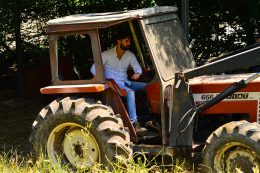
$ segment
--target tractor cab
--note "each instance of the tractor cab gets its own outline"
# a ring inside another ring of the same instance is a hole
[[[170,109],[166,106],[172,97],[171,89],[174,82],[175,72],[196,67],[195,63],[183,33],[177,14],[177,8],[173,7],[156,7],[151,8],[129,11],[95,14],[74,15],[48,21],[47,30],[50,48],[51,71],[52,77],[52,85],[41,89],[42,94],[64,94],[87,93],[106,93],[100,98],[104,104],[111,106],[115,112],[120,114],[130,130],[133,141],[137,141],[136,135],[127,115],[127,111],[119,107],[118,99],[107,97],[108,87],[117,93],[120,97],[125,96],[125,92],[118,87],[115,82],[105,79],[103,63],[102,64],[101,53],[106,50],[115,46],[115,39],[117,32],[124,30],[131,33],[131,50],[136,56],[143,70],[143,74],[139,80],[147,83],[146,94],[137,97],[137,113],[143,116],[150,116],[146,114],[158,115],[154,118],[160,121],[166,121],[165,116],[169,117],[168,113]],[[65,70],[74,74],[65,76],[60,73],[59,61],[68,60],[72,64],[70,69]],[[89,70],[93,63],[97,71],[94,77]],[[144,110],[142,105],[148,105],[147,100],[150,106]],[[69,45],[69,49],[64,50],[65,45]],[[129,77],[132,72],[131,67],[129,67]],[[145,117],[144,119],[154,119]],[[146,100],[141,98],[147,97]],[[164,143],[168,140],[164,139]],[[165,106],[161,105],[162,102]]]

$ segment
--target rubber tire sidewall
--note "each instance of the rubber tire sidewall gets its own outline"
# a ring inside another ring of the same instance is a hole
[[[38,154],[40,154],[41,150],[47,157],[47,142],[50,135],[54,128],[63,123],[75,123],[83,127],[86,127],[90,132],[93,136],[98,144],[100,152],[101,159],[101,163],[105,166],[107,167],[111,167],[111,166],[110,162],[114,162],[115,160],[114,156],[116,148],[113,144],[109,144],[105,141],[107,140],[103,133],[95,128],[95,122],[87,122],[83,117],[70,114],[65,114],[61,115],[58,115],[49,117],[49,119],[42,122],[41,127],[38,129],[37,134],[35,137],[35,146],[38,148],[35,148]],[[40,147],[44,146],[44,148]],[[110,151],[113,150],[115,151]]]
[[[217,153],[223,146],[228,145],[228,143],[232,142],[236,142],[242,144],[245,148],[255,151],[256,154],[259,158],[260,154],[260,149],[259,144],[255,141],[244,135],[237,133],[223,133],[218,137],[214,137],[214,139],[212,139],[210,144],[204,149],[203,154],[203,170],[208,170],[205,172],[210,172],[223,171],[221,170],[215,170],[215,167],[214,160]],[[214,168],[213,170],[209,168]],[[246,144],[245,142],[246,140]]]

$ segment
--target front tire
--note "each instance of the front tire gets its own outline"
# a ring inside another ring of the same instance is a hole
[[[100,102],[96,103],[88,99],[67,97],[61,100],[55,100],[41,111],[38,117],[33,124],[33,131],[31,135],[30,140],[33,144],[35,150],[38,156],[42,150],[50,159],[56,163],[59,163],[63,165],[69,165],[70,168],[75,169],[87,169],[97,162],[102,164],[102,165],[110,170],[114,168],[111,163],[117,162],[119,158],[128,160],[127,159],[131,158],[132,152],[130,145],[130,139],[129,134],[125,130],[121,119],[115,116],[111,108],[101,104]]]
[[[237,168],[243,172],[252,173],[260,171],[260,125],[257,123],[250,123],[246,121],[239,121],[237,122],[231,122],[224,125],[220,127],[210,135],[203,150],[203,163],[202,168],[207,172],[219,172],[217,171],[226,172],[236,172]]]

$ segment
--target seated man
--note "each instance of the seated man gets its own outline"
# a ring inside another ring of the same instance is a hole
[[[146,83],[141,82],[129,81],[128,79],[127,70],[130,65],[133,69],[135,73],[131,76],[132,80],[138,80],[142,72],[142,69],[139,64],[135,56],[132,52],[128,50],[130,47],[131,38],[129,33],[125,32],[121,32],[117,34],[116,46],[114,48],[107,50],[102,53],[102,60],[104,65],[105,73],[105,79],[113,79],[121,89],[125,89],[127,94],[126,98],[126,102],[130,119],[134,126],[136,131],[137,135],[142,135],[148,130],[145,128],[140,126],[137,120],[136,108],[135,97],[135,91],[140,90],[145,90]],[[94,63],[91,68],[91,73],[95,76],[95,68]]]

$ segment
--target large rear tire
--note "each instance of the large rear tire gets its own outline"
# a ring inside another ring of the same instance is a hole
[[[56,100],[41,110],[38,117],[34,122],[32,127],[33,129],[30,139],[33,145],[35,151],[38,155],[42,152],[47,155],[47,157],[56,163],[60,163],[62,165],[68,165],[72,169],[86,169],[91,166],[96,162],[101,163],[106,168],[112,170],[114,166],[110,163],[114,163],[122,159],[126,160],[132,157],[132,152],[129,133],[125,130],[121,119],[115,116],[111,108],[100,103],[101,102],[95,103],[89,99],[67,97],[61,100]]]
[[[239,121],[237,122],[231,122],[224,125],[220,127],[210,135],[203,150],[203,163],[202,167],[205,172],[236,172],[236,168],[244,172],[249,173],[260,172],[260,125],[257,123],[250,123],[246,121]]]

